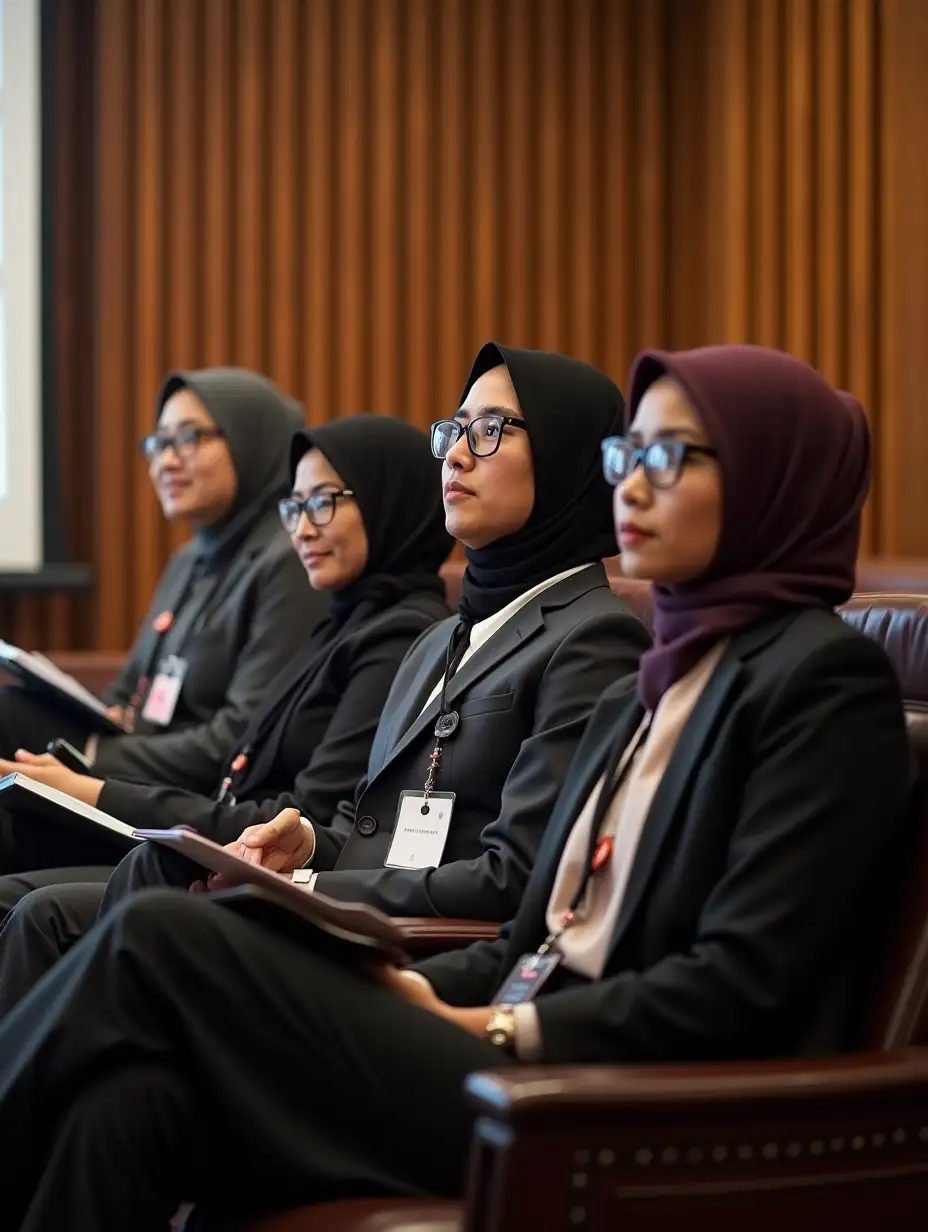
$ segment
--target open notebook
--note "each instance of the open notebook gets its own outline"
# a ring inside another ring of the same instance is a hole
[[[76,680],[38,652],[25,651],[0,639],[0,667],[14,674],[31,689],[39,691],[71,712],[79,714],[91,730],[107,732],[125,732],[125,727],[108,716],[106,705]]]
[[[114,850],[114,860],[137,844],[132,827],[93,806],[89,806],[54,788],[34,781],[22,774],[14,773],[0,778],[0,807],[20,815],[34,817],[37,823],[50,822],[83,831],[97,839],[111,840]]]
[[[326,949],[347,960],[382,960],[402,965],[409,961],[401,928],[387,915],[365,904],[342,902],[311,891],[305,885],[296,885],[287,877],[246,861],[233,852],[189,829],[137,830],[134,836],[172,848],[206,869],[224,875],[240,885],[211,895],[213,900],[272,927],[284,930],[306,941],[306,923],[313,925]]]

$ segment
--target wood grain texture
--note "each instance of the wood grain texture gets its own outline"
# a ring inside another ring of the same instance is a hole
[[[928,552],[924,473],[928,465],[928,421],[922,413],[928,292],[925,159],[918,157],[928,106],[928,6],[918,0],[284,0],[59,0],[58,15],[60,55],[56,201],[55,328],[61,444],[70,550],[94,561],[94,599],[9,596],[0,599],[0,632],[60,649],[126,646],[164,559],[183,532],[164,526],[136,452],[163,373],[172,367],[235,363],[261,368],[304,403],[313,422],[370,408],[425,424],[454,408],[470,358],[484,338],[564,348],[601,365],[622,382],[635,351],[643,345],[684,346],[735,339],[788,347],[858,395],[870,413],[878,464],[864,542],[872,552]]]

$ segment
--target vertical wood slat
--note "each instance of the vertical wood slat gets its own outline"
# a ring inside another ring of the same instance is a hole
[[[98,648],[110,649],[127,645],[135,612],[125,583],[134,535],[125,460],[133,426],[130,371],[132,306],[129,298],[132,244],[130,171],[131,123],[131,79],[133,71],[133,8],[117,0],[100,0],[98,12],[99,115],[106,118],[106,139],[98,144],[98,207],[95,243],[98,252],[95,357],[95,382],[98,412],[96,474],[100,479],[95,502],[96,611],[94,641]]]
[[[633,62],[631,38],[633,28],[631,0],[605,5],[600,52],[604,146],[602,151],[604,213],[600,302],[603,307],[603,326],[598,350],[601,364],[623,388],[632,354],[632,321],[638,312],[631,236],[630,199],[632,192],[633,169],[631,148],[632,84],[631,66]]]
[[[755,13],[752,35],[751,59],[755,74],[756,102],[751,139],[756,154],[755,171],[755,246],[753,323],[752,342],[780,348],[784,347],[784,207],[783,188],[785,180],[784,135],[784,104],[783,9],[781,0],[760,0]]]
[[[269,150],[270,242],[269,285],[270,341],[269,372],[285,391],[295,393],[297,389],[298,315],[298,293],[294,255],[294,236],[302,223],[297,210],[298,119],[297,98],[298,68],[296,55],[298,46],[298,0],[275,0],[270,9],[270,86],[269,133],[274,135]]]
[[[167,254],[164,242],[165,222],[165,123],[168,92],[165,88],[165,6],[162,0],[139,0],[137,38],[137,110],[134,188],[137,205],[135,250],[136,260],[133,282],[136,336],[131,408],[133,423],[132,438],[136,439],[152,429],[155,397],[164,370],[166,309],[164,300]],[[153,500],[150,486],[144,481],[142,465],[131,452],[133,440],[127,442],[130,452],[122,462],[131,478],[133,491],[131,518],[137,547],[131,558],[133,610],[144,611],[157,581],[163,559],[165,534],[162,516]]]
[[[237,284],[235,297],[235,362],[247,367],[264,370],[266,362],[265,340],[270,327],[265,300],[265,263],[264,196],[268,134],[265,122],[264,100],[268,84],[265,68],[264,46],[266,7],[261,0],[238,0],[235,9],[235,108],[234,113],[235,137],[231,146],[235,158],[232,268]]]
[[[666,34],[666,0],[644,0],[638,7],[636,100],[638,115],[635,186],[637,190],[637,217],[635,250],[637,259],[636,290],[636,329],[635,348],[659,345],[664,335],[663,324],[666,307],[665,266],[665,125],[666,61],[662,51]]]
[[[534,103],[539,86],[532,81],[538,7],[530,0],[513,0],[503,7],[504,43],[513,52],[507,58],[504,100],[500,116],[500,128],[504,135],[504,155],[501,168],[502,196],[502,250],[505,255],[506,276],[502,288],[502,321],[506,336],[531,346],[539,345],[539,303],[534,288],[545,283],[543,267],[533,256],[537,242],[534,205],[541,184],[545,183],[539,172],[533,136],[536,120]]]
[[[307,364],[305,383],[307,412],[309,423],[323,422],[332,416],[333,300],[334,267],[332,263],[333,211],[331,188],[333,181],[332,150],[332,106],[331,53],[334,0],[309,0],[304,46],[306,95],[305,166],[305,235],[303,278],[307,297],[304,329]]]
[[[402,176],[405,187],[403,212],[405,219],[403,250],[406,271],[405,286],[406,310],[404,322],[405,336],[403,343],[406,403],[400,413],[421,423],[437,417],[428,414],[434,367],[434,252],[433,239],[435,207],[432,195],[433,67],[430,42],[429,0],[409,0],[407,7],[406,43],[404,168]]]
[[[816,162],[817,184],[816,338],[817,342],[815,361],[825,377],[841,386],[846,382],[846,333],[845,328],[846,214],[845,43],[844,0],[818,0],[818,23],[815,112],[818,118],[819,138]]]
[[[788,0],[786,26],[787,101],[786,112],[787,173],[786,198],[786,348],[799,357],[814,362],[815,342],[814,287],[809,281],[813,275],[816,238],[814,165],[815,151],[815,121],[813,92],[814,8],[811,0]]]
[[[371,157],[369,230],[371,319],[370,324],[370,363],[372,378],[369,409],[390,415],[402,415],[406,396],[400,384],[399,273],[398,245],[400,218],[398,195],[398,132],[400,81],[399,46],[399,0],[383,0],[374,9],[372,27],[370,115],[371,137]],[[441,207],[444,213],[453,203],[445,197]]]
[[[565,88],[565,16],[562,0],[540,0],[538,41],[539,49],[539,86],[537,90],[539,191],[537,200],[538,216],[538,241],[536,261],[541,291],[538,301],[538,346],[550,350],[563,350],[565,345],[565,311],[566,301],[564,281],[565,205],[565,189],[568,178],[565,163],[564,104]]]
[[[200,361],[205,367],[231,363],[233,352],[232,332],[233,282],[236,270],[233,258],[231,203],[234,195],[231,177],[232,120],[231,109],[231,83],[232,77],[231,46],[232,0],[205,0],[203,47],[210,49],[202,64],[203,84],[203,140],[204,174],[202,217],[203,245],[203,351]]]
[[[363,111],[365,24],[363,0],[339,0],[337,7],[337,48],[335,56],[338,84],[337,89],[336,142],[338,170],[335,182],[336,212],[335,278],[337,346],[335,353],[335,384],[333,404],[327,414],[354,414],[366,409],[368,366],[363,359],[368,350],[365,322],[368,307],[363,282],[366,271],[363,218],[364,164],[364,115]]]
[[[876,230],[878,225],[877,202],[877,156],[876,99],[878,45],[875,0],[852,0],[849,9],[848,55],[849,97],[848,134],[848,190],[847,213],[848,243],[847,275],[848,351],[848,387],[863,403],[869,415],[873,439],[879,443],[881,431],[881,410],[876,400],[879,351],[876,323],[878,295]],[[861,552],[872,553],[880,548],[878,511],[882,500],[882,477],[878,466],[875,470],[874,497],[865,512]]]

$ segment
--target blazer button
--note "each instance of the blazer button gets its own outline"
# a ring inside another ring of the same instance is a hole
[[[360,818],[357,823],[357,830],[361,836],[368,837],[374,834],[378,827],[377,821],[369,815],[365,815]]]

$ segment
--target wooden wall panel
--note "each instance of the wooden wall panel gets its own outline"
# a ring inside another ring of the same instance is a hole
[[[928,430],[919,421],[926,305],[925,162],[917,157],[928,99],[923,56],[928,7],[916,0],[316,0],[59,0],[61,29],[90,47],[89,72],[62,65],[60,230],[73,250],[86,245],[57,272],[63,324],[81,316],[86,360],[61,324],[62,449],[85,449],[97,477],[95,506],[66,465],[77,552],[92,551],[97,572],[94,612],[80,600],[4,600],[4,626],[56,645],[119,647],[128,641],[159,569],[182,532],[164,527],[136,452],[163,372],[171,367],[234,363],[261,367],[304,403],[312,421],[372,408],[424,425],[453,406],[473,350],[485,337],[563,348],[600,364],[621,381],[640,345],[689,346],[720,340],[751,340],[790,348],[862,398],[871,416],[880,466],[866,534],[872,551],[928,551],[921,476],[928,465]],[[77,169],[91,169],[95,212],[81,205]]]

